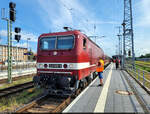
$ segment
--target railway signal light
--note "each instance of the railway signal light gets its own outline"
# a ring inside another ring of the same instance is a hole
[[[9,16],[11,21],[15,22],[16,18],[16,9],[15,11],[16,4],[12,2],[10,2],[9,5],[10,10],[9,11]]]
[[[21,38],[21,35],[17,34],[21,32],[21,28],[17,27],[15,27],[15,31],[16,35],[15,36],[15,41],[16,39],[18,43]]]
[[[21,28],[17,27],[15,27],[15,31],[16,33],[20,33],[21,32]]]
[[[21,35],[17,35],[19,34],[15,35],[15,41],[16,39],[18,43],[21,38]]]

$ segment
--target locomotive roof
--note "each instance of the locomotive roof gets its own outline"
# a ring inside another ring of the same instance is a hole
[[[41,35],[39,36],[42,37],[47,36],[51,36],[64,35],[71,34],[69,35],[74,34],[80,34],[82,33],[78,30],[72,30],[74,31],[70,31],[58,32],[48,33],[44,33]]]
[[[51,36],[64,35],[69,35],[76,34],[80,34],[84,36],[89,40],[95,45],[102,50],[103,49],[94,42],[85,34],[84,34],[79,30],[72,30],[72,31],[58,32],[49,33],[45,33],[41,34],[39,38],[42,37]]]

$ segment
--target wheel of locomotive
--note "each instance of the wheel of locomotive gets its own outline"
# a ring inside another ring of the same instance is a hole
[[[36,76],[35,77],[34,75],[33,80],[34,87],[39,88],[40,77]]]
[[[91,75],[87,77],[87,82],[90,83],[92,82],[92,72]]]
[[[81,80],[80,81],[79,86],[82,90],[83,89],[85,88],[87,84],[87,80],[85,78]]]
[[[84,87],[84,82],[80,80],[79,84],[79,88],[83,89]]]
[[[95,79],[97,75],[96,72],[93,72],[93,79]]]
[[[86,79],[84,79],[84,89],[88,83],[88,80]]]
[[[90,76],[91,76],[91,80],[95,79],[94,78],[94,72],[92,72]]]

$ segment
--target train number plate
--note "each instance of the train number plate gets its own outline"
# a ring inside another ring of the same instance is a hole
[[[49,68],[62,68],[62,64],[49,64]]]

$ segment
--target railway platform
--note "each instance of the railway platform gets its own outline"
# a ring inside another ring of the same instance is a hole
[[[115,64],[111,63],[104,71],[103,74],[104,80],[103,78],[104,85],[102,86],[97,86],[99,85],[99,81],[98,77],[95,79],[93,81],[89,86],[85,88],[81,94],[75,99],[72,102],[67,108],[62,111],[65,112],[103,112],[101,113],[110,112],[122,112],[141,113],[150,112],[150,96],[134,79],[126,72],[122,70],[118,69],[116,71]]]

